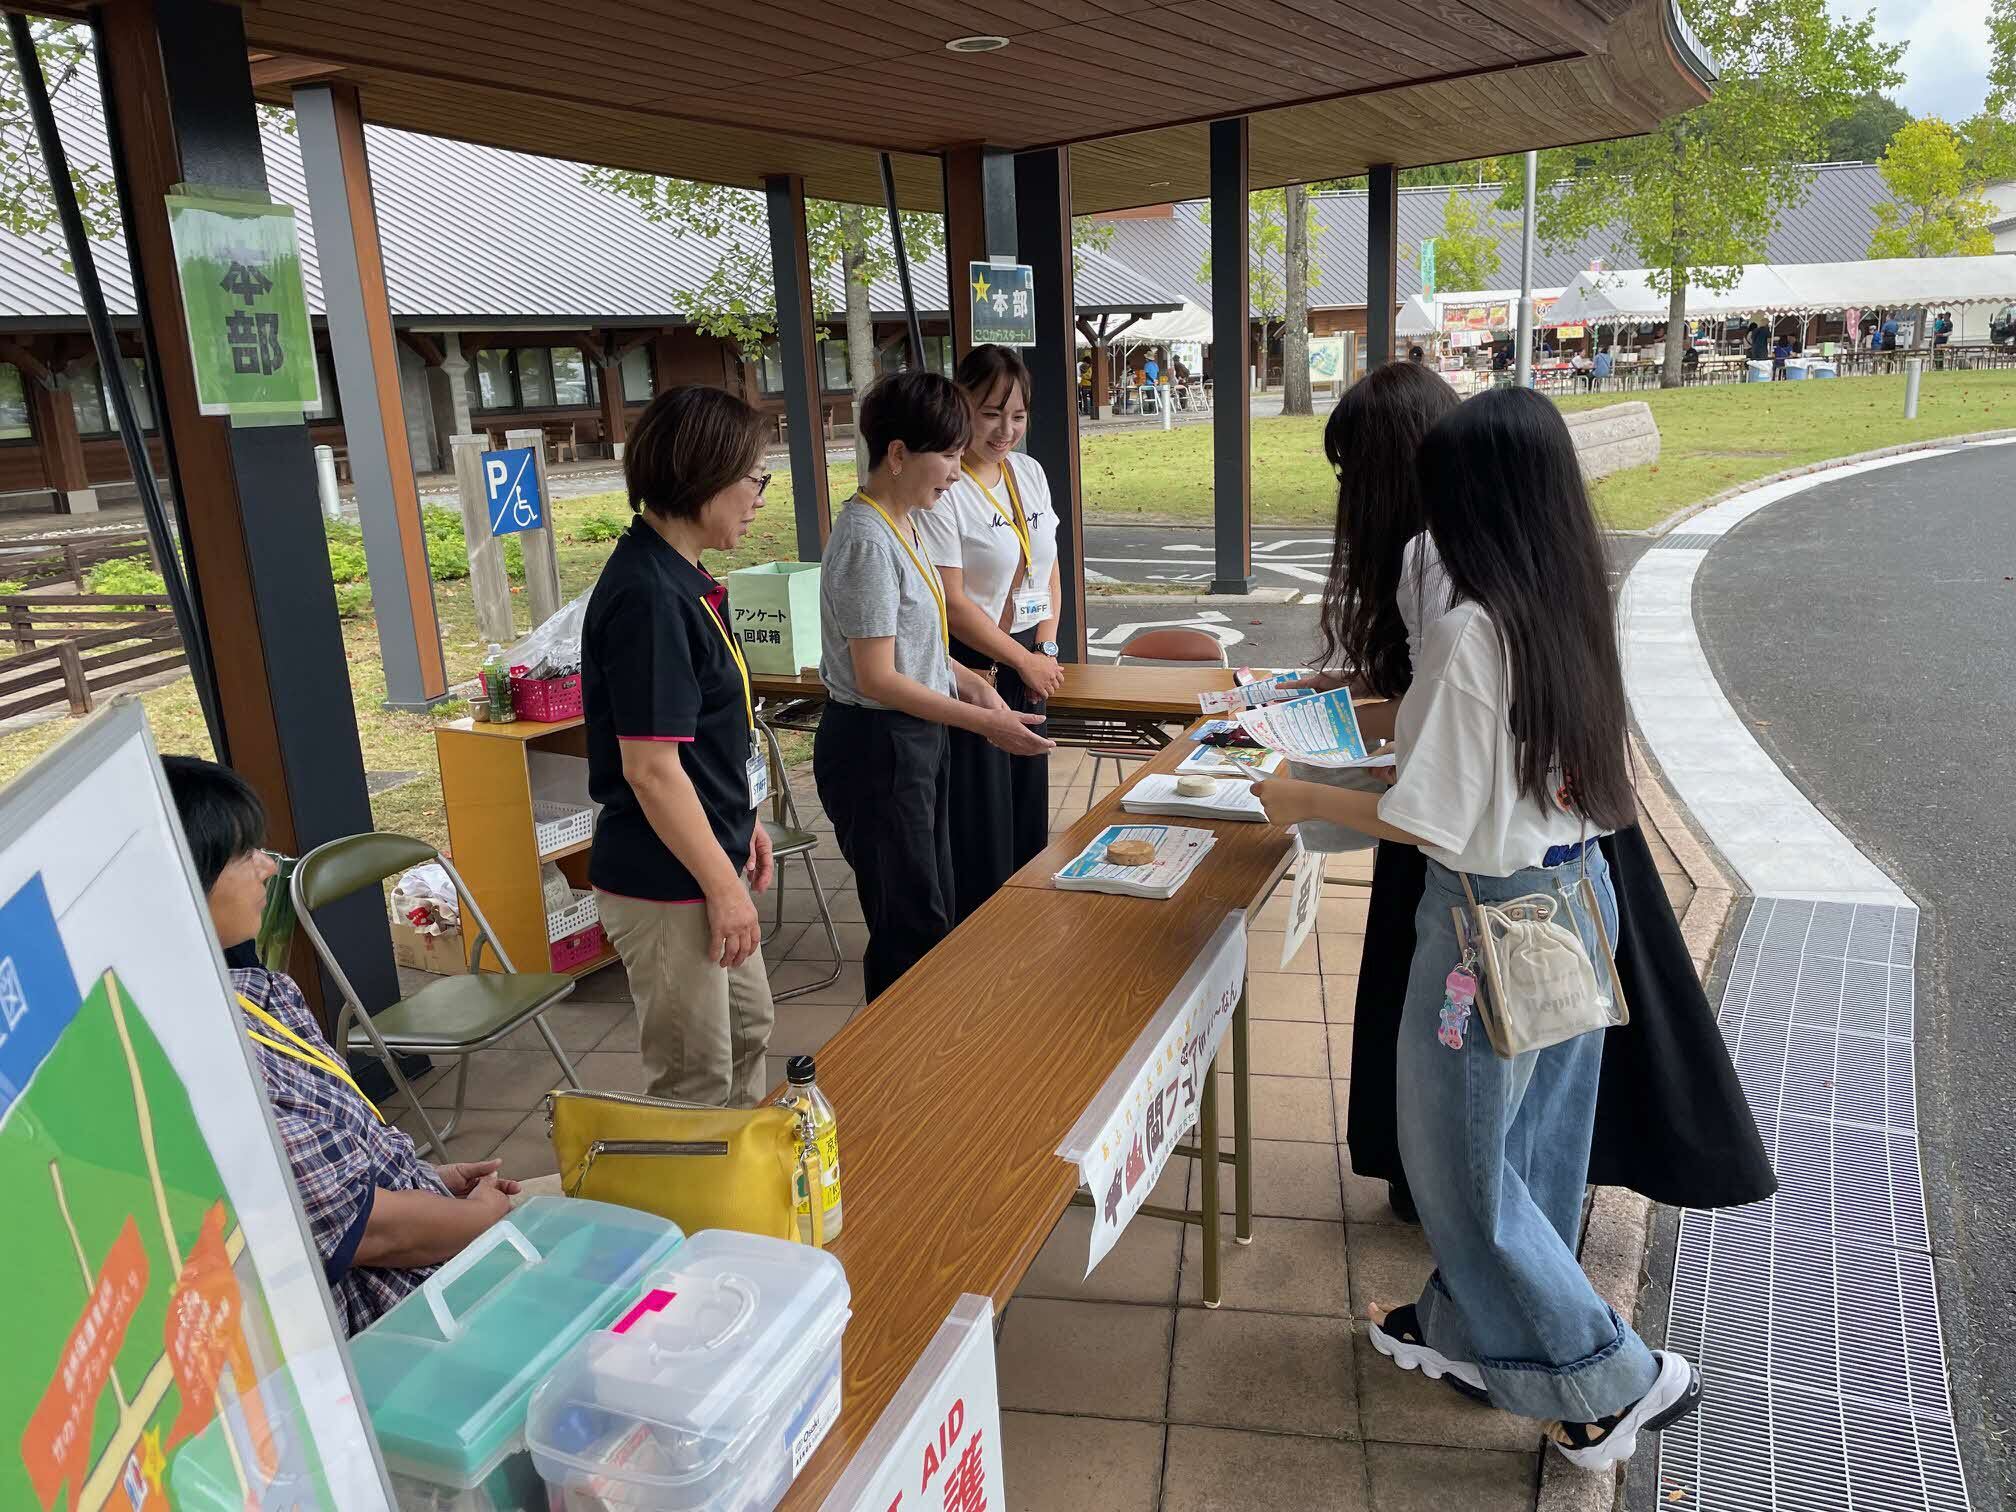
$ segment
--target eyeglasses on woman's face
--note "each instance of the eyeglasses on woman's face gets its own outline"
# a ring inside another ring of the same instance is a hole
[[[765,471],[749,473],[745,475],[745,480],[752,482],[755,486],[758,499],[763,497],[774,476],[773,472]]]

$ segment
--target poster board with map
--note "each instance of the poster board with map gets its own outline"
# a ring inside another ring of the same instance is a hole
[[[313,1249],[139,704],[121,700],[102,712],[0,794],[0,1191],[9,1238],[0,1248],[0,1275],[17,1307],[0,1384],[0,1506],[50,1512],[187,1512],[389,1508],[389,1496]]]

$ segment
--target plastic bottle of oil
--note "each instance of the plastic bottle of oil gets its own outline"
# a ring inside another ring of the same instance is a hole
[[[830,1245],[841,1234],[843,1219],[840,1160],[836,1114],[829,1100],[817,1086],[814,1057],[800,1054],[787,1060],[787,1104],[810,1115],[817,1146],[822,1174],[823,1241]],[[815,1240],[801,1147],[799,1168],[794,1180],[801,1241],[811,1244]]]

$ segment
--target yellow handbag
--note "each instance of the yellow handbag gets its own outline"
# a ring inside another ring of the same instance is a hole
[[[794,1179],[803,1169],[808,1194],[822,1192],[822,1171],[816,1138],[810,1137],[809,1117],[782,1105],[733,1110],[612,1092],[558,1090],[548,1094],[543,1105],[565,1195],[632,1207],[671,1219],[687,1233],[722,1228],[792,1240],[800,1239]],[[824,1245],[822,1203],[810,1202],[815,1244]]]

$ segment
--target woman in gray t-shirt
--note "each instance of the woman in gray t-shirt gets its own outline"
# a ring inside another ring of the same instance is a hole
[[[857,422],[869,448],[870,473],[832,526],[821,572],[822,679],[829,697],[814,742],[814,781],[844,857],[855,874],[869,936],[863,964],[867,997],[876,998],[951,929],[955,905],[947,789],[947,726],[968,730],[1017,755],[1048,751],[1054,744],[1030,729],[1042,716],[1012,712],[985,677],[950,660],[943,584],[919,539],[913,513],[931,508],[956,481],[972,423],[966,400],[949,379],[921,370],[892,375],[876,383],[861,403]]]

